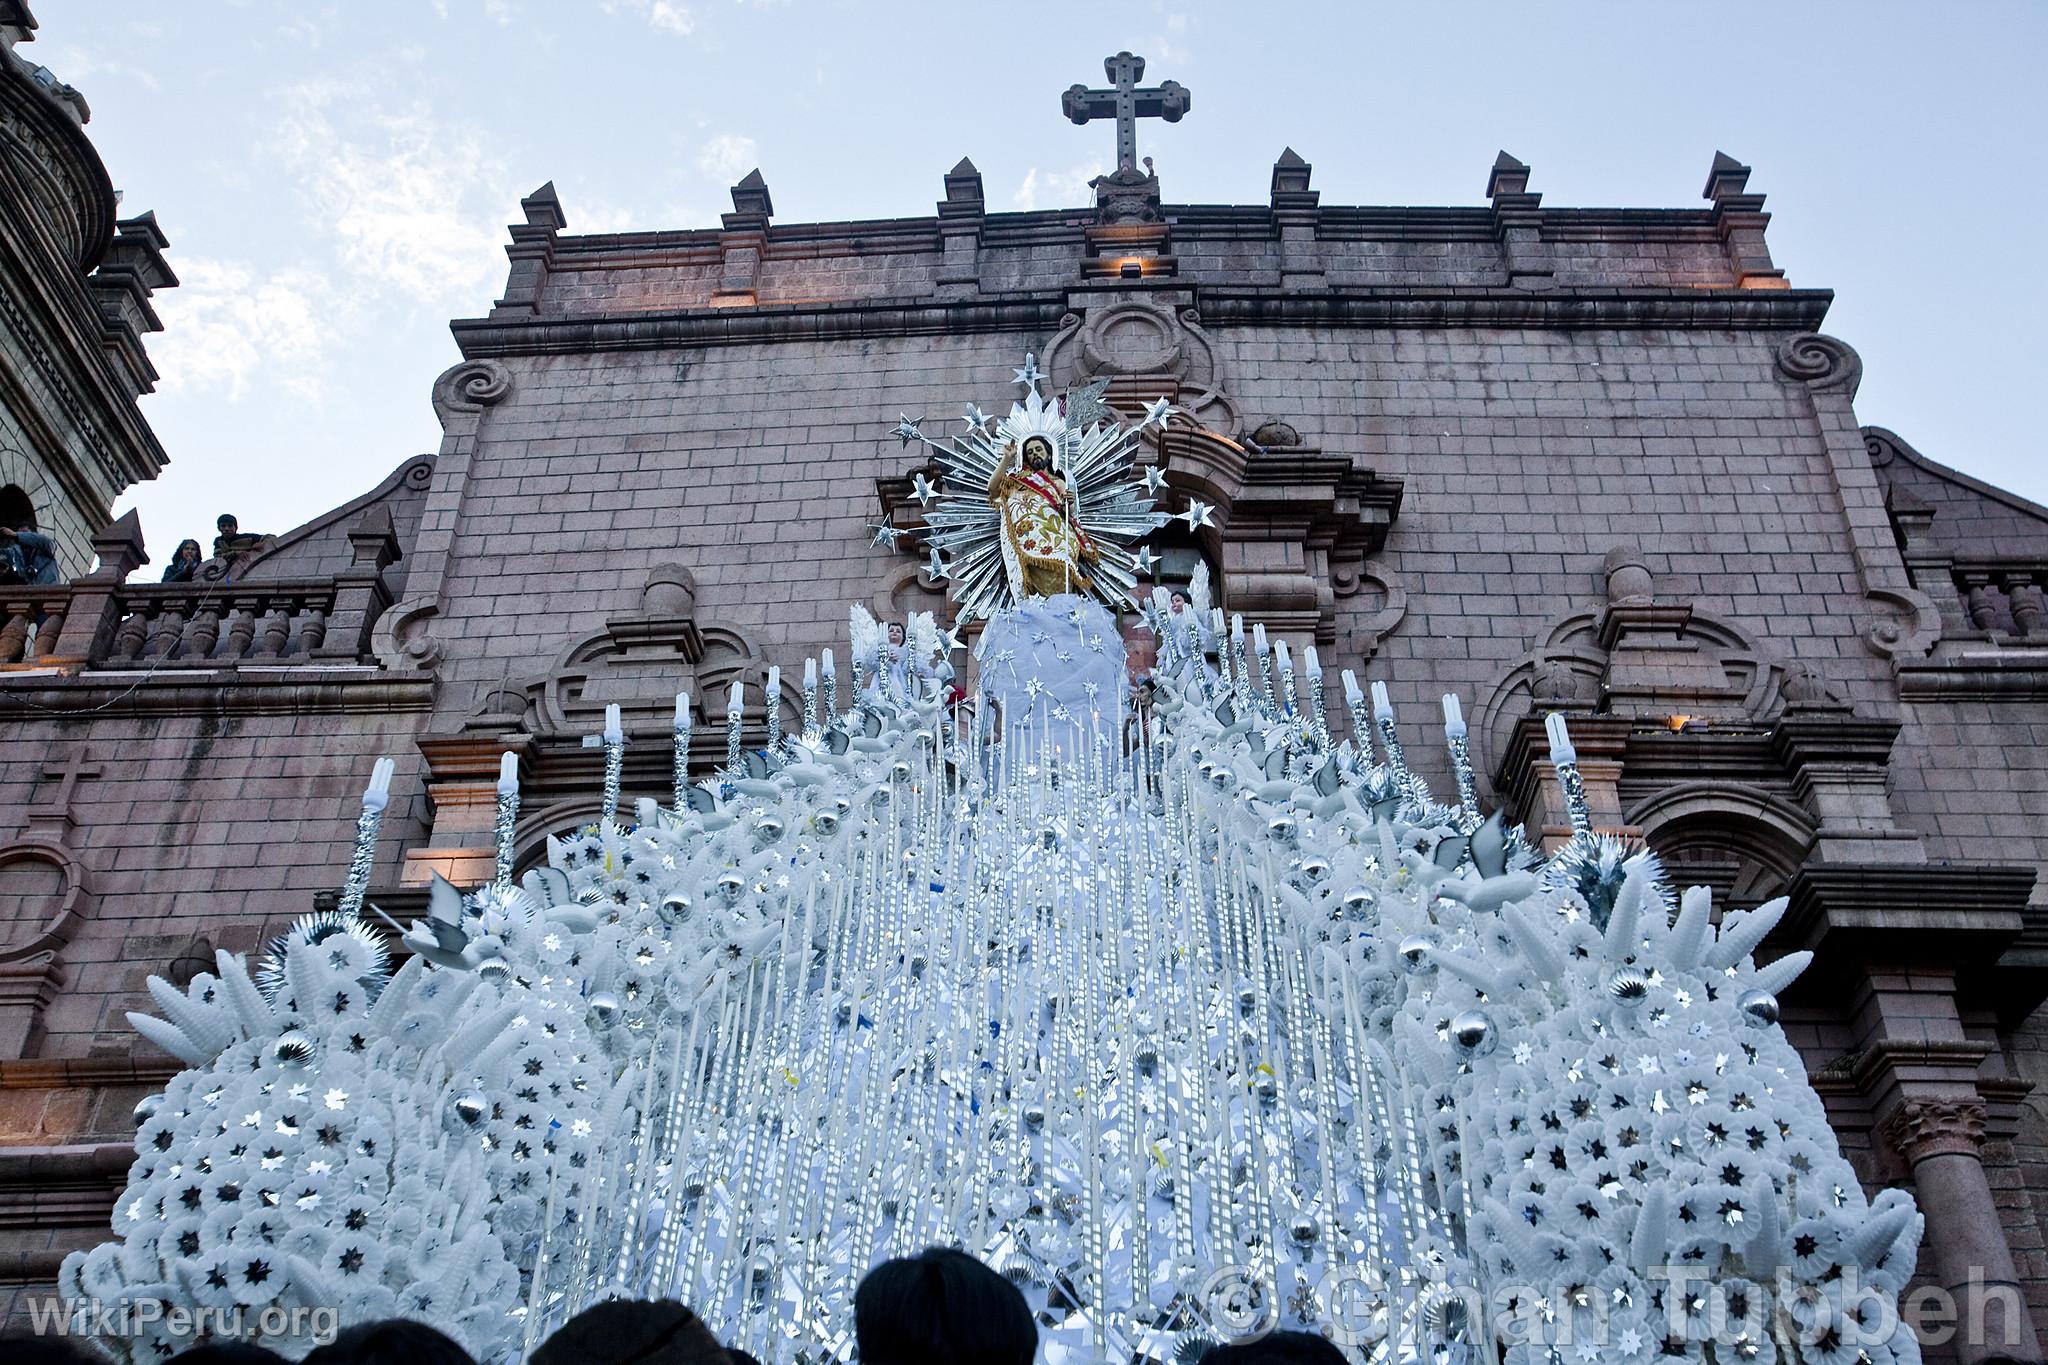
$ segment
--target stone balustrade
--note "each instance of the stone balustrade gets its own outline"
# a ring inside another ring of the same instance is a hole
[[[165,667],[208,668],[251,663],[291,664],[322,659],[337,590],[333,579],[289,580],[242,584],[199,583],[128,586],[116,599],[119,618],[103,656],[91,660],[96,666],[125,667],[141,663]]]
[[[32,586],[10,585],[0,589],[0,664],[41,663],[59,658],[65,643],[64,630],[72,596],[69,586]]]
[[[280,667],[368,662],[370,631],[389,598],[380,581],[362,582],[348,572],[335,578],[281,579],[250,583],[120,584],[108,592],[89,582],[38,588],[0,589],[0,665],[84,666],[90,669]]]
[[[1972,629],[1994,635],[2040,638],[2048,634],[2048,621],[2044,621],[2044,593],[2048,593],[2048,563],[2037,559],[1978,558],[1951,562],[1949,570],[1964,618]]]

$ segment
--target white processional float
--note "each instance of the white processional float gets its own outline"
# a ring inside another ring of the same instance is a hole
[[[1440,805],[1408,766],[1386,691],[1342,677],[1351,737],[1338,738],[1313,649],[1299,662],[1207,604],[1143,603],[1160,651],[1148,697],[1133,711],[1115,618],[1148,568],[1158,470],[1137,464],[1142,433],[1171,419],[1163,403],[1124,426],[1087,390],[1048,403],[1027,358],[1024,403],[937,442],[906,418],[897,432],[934,448],[944,482],[918,477],[934,570],[951,577],[963,619],[981,615],[981,707],[944,704],[937,683],[959,638],[918,622],[899,648],[856,612],[852,686],[842,698],[831,653],[806,666],[801,732],[780,734],[771,681],[769,744],[743,750],[738,689],[728,700],[726,765],[690,779],[688,698],[678,698],[671,800],[619,809],[624,733],[608,717],[603,815],[514,881],[515,763],[500,783],[496,879],[468,895],[441,881],[396,973],[363,903],[390,766],[370,786],[341,910],[302,918],[257,967],[227,952],[185,989],[150,980],[159,1015],[129,1018],[188,1068],[138,1108],[137,1153],[108,1243],[64,1261],[62,1292],[104,1304],[171,1299],[256,1335],[295,1306],[339,1305],[344,1323],[398,1314],[434,1322],[487,1361],[517,1361],[579,1309],[611,1295],[676,1297],[765,1361],[850,1360],[852,1289],[871,1263],[940,1243],[980,1255],[1028,1295],[1051,1363],[1169,1361],[1275,1326],[1324,1331],[1365,1361],[1915,1364],[1918,1345],[1887,1311],[1911,1273],[1923,1220],[1901,1192],[1866,1201],[1776,1014],[1807,954],[1753,962],[1784,902],[1714,920],[1704,888],[1670,896],[1655,859],[1593,832],[1568,735],[1553,717],[1552,751],[1576,832],[1548,859],[1479,808],[1457,699],[1444,699],[1459,800]],[[1036,596],[1021,535],[1059,533],[1078,593]],[[102,1342],[122,1360],[157,1362],[187,1341],[157,1327]],[[1065,530],[1010,497],[1012,469],[1030,469]]]

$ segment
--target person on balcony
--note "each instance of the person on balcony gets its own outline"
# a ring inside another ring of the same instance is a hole
[[[0,527],[0,582],[38,586],[58,584],[60,579],[54,543],[36,529],[34,522],[30,521],[17,528]]]
[[[199,576],[206,579],[233,581],[243,563],[269,539],[266,535],[240,532],[237,518],[232,514],[222,514],[217,521],[218,534],[214,540],[212,558],[204,565]]]
[[[197,576],[202,562],[202,547],[196,539],[188,538],[180,542],[162,576],[162,581],[167,583],[190,582]]]

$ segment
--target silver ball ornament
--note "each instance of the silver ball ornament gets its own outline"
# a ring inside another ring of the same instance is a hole
[[[315,1053],[314,1041],[305,1033],[297,1029],[290,1029],[279,1036],[272,1045],[272,1057],[280,1066],[293,1070],[302,1069],[311,1062]]]
[[[588,999],[588,1019],[593,1029],[601,1032],[614,1027],[618,1022],[622,1008],[618,995],[607,991],[599,991],[591,994]]]
[[[1414,975],[1427,975],[1435,972],[1438,968],[1431,951],[1436,947],[1435,939],[1429,935],[1417,933],[1404,937],[1398,946],[1398,953],[1405,970]]]
[[[444,1116],[444,1126],[449,1132],[457,1134],[474,1130],[481,1126],[488,1116],[490,1107],[487,1099],[481,1092],[474,1090],[464,1090],[451,1098],[448,1109]]]
[[[1747,1027],[1762,1029],[1777,1024],[1780,1018],[1780,1006],[1775,994],[1758,989],[1750,989],[1742,993],[1737,1000],[1737,1009]]]
[[[1610,977],[1607,984],[1608,993],[1617,1006],[1631,1011],[1648,1002],[1649,984],[1646,976],[1639,970],[1626,966],[1616,970]]]
[[[1470,1060],[1490,1054],[1498,1045],[1498,1035],[1490,1017],[1480,1010],[1463,1011],[1450,1020],[1450,1040],[1455,1051],[1461,1060]]]

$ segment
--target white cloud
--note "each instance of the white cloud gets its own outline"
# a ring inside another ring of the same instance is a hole
[[[573,206],[568,205],[570,222],[569,232],[573,234],[602,234],[632,231],[639,216],[625,207],[600,201],[584,201],[579,198]]]
[[[323,395],[325,363],[338,337],[337,314],[347,308],[325,275],[297,265],[266,274],[241,261],[178,258],[179,286],[154,299],[166,330],[150,341],[151,356],[162,376],[158,391],[168,393],[190,390],[223,392],[230,401],[242,398],[262,372],[274,376],[283,390],[305,401],[318,402]]]
[[[425,102],[400,103],[385,89],[358,83],[315,81],[287,89],[279,103],[274,148],[305,202],[314,230],[333,239],[340,265],[372,290],[394,292],[415,303],[436,307],[473,307],[503,272],[501,233],[510,206],[499,201],[506,178],[473,128],[439,121]]]
[[[1035,167],[1030,168],[1012,198],[1013,205],[1020,210],[1028,211],[1041,208],[1064,208],[1086,206],[1090,201],[1089,182],[1104,172],[1093,164],[1064,171],[1045,171]]]
[[[60,80],[76,85],[83,83],[118,84],[134,84],[151,91],[160,90],[160,83],[156,75],[147,68],[97,55],[71,44],[52,54],[49,65]]]
[[[679,36],[687,36],[694,32],[696,25],[695,16],[689,7],[674,0],[607,0],[602,7],[606,14],[624,13],[643,17],[652,28]]]
[[[697,158],[697,167],[708,177],[729,184],[757,165],[757,148],[753,138],[724,132],[706,140]]]
[[[1164,18],[1164,30],[1152,38],[1145,49],[1152,57],[1151,66],[1177,65],[1187,63],[1193,57],[1188,42],[1191,25],[1189,17],[1186,13],[1171,13]],[[1161,72],[1156,76],[1148,70],[1148,76],[1157,79],[1171,76],[1172,72]]]

